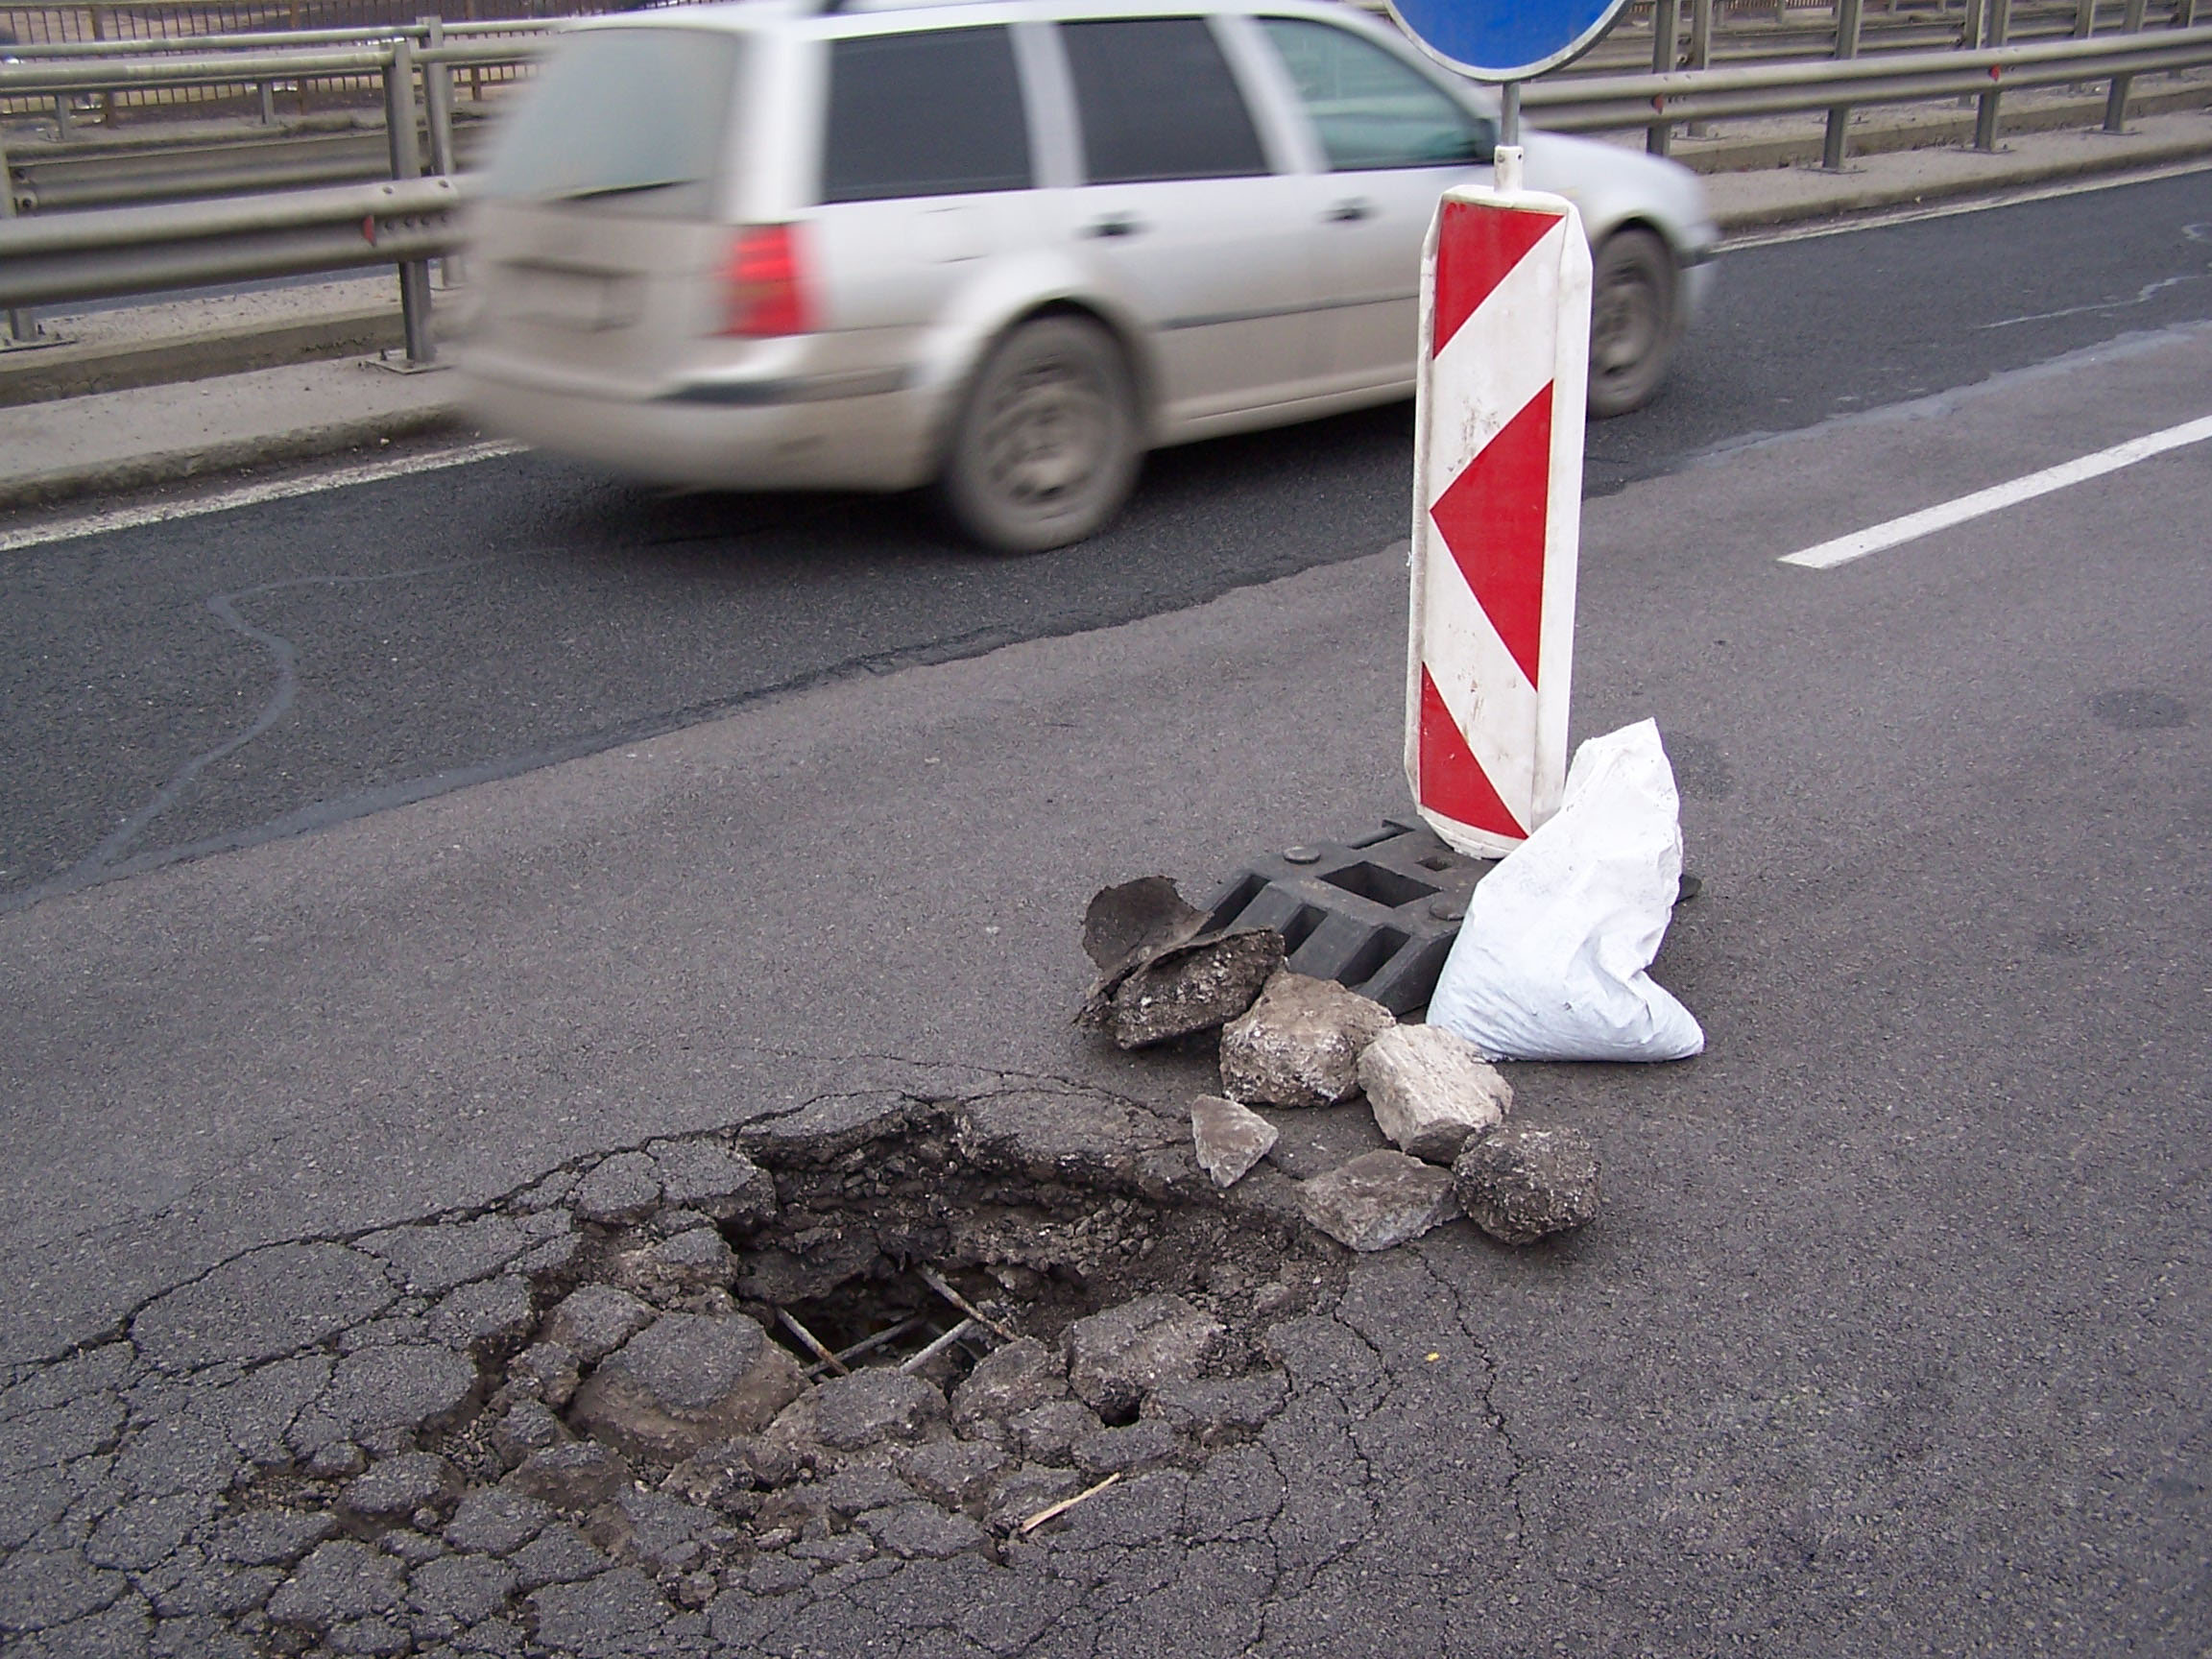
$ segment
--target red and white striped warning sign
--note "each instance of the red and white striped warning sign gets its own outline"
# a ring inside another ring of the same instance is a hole
[[[1418,808],[1445,840],[1461,851],[1493,858],[1512,850],[1557,808],[1565,777],[1586,389],[1591,261],[1576,209],[1564,199],[1531,191],[1455,189],[1440,203],[1424,259],[1406,763]]]

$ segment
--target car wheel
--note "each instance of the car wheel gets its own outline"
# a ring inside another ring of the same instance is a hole
[[[1601,419],[1627,413],[1649,400],[1666,373],[1679,325],[1675,264],[1663,239],[1647,229],[1623,229],[1606,238],[1594,260],[1588,404],[1591,417]]]
[[[1035,552],[1081,541],[1106,524],[1125,502],[1140,466],[1140,429],[1134,391],[1126,360],[1116,339],[1101,325],[1080,318],[1056,315],[1021,325],[998,345],[978,372],[952,431],[939,489],[950,517],[963,532],[987,546],[1004,552]]]

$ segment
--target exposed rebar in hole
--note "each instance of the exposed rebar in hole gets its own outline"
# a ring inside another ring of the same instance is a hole
[[[948,1388],[966,1375],[985,1353],[1017,1334],[1018,1320],[985,1291],[973,1297],[926,1264],[856,1279],[827,1294],[772,1310],[778,1334],[811,1381],[845,1374],[863,1365],[887,1365],[923,1374]]]

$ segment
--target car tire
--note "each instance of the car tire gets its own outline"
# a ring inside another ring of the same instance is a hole
[[[1676,267],[1665,241],[1649,230],[1629,228],[1607,237],[1594,258],[1588,406],[1591,417],[1600,419],[1625,414],[1648,401],[1665,376],[1679,330],[1680,311]]]
[[[1014,554],[1042,551],[1083,540],[1107,524],[1128,498],[1141,460],[1140,421],[1132,378],[1122,348],[1103,325],[1082,317],[1049,316],[1022,325],[998,343],[974,376],[950,434],[939,489],[948,515],[962,532],[991,549]]]

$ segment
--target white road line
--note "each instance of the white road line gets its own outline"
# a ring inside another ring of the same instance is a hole
[[[247,485],[186,500],[96,512],[0,533],[0,554],[70,540],[226,511],[362,484],[457,467],[521,452],[521,445],[496,442],[484,442],[431,453],[359,464],[295,478]]]
[[[2212,417],[2204,417],[1848,535],[1781,557],[1778,563],[1824,570],[2121,469],[2170,450],[2212,439]]]

